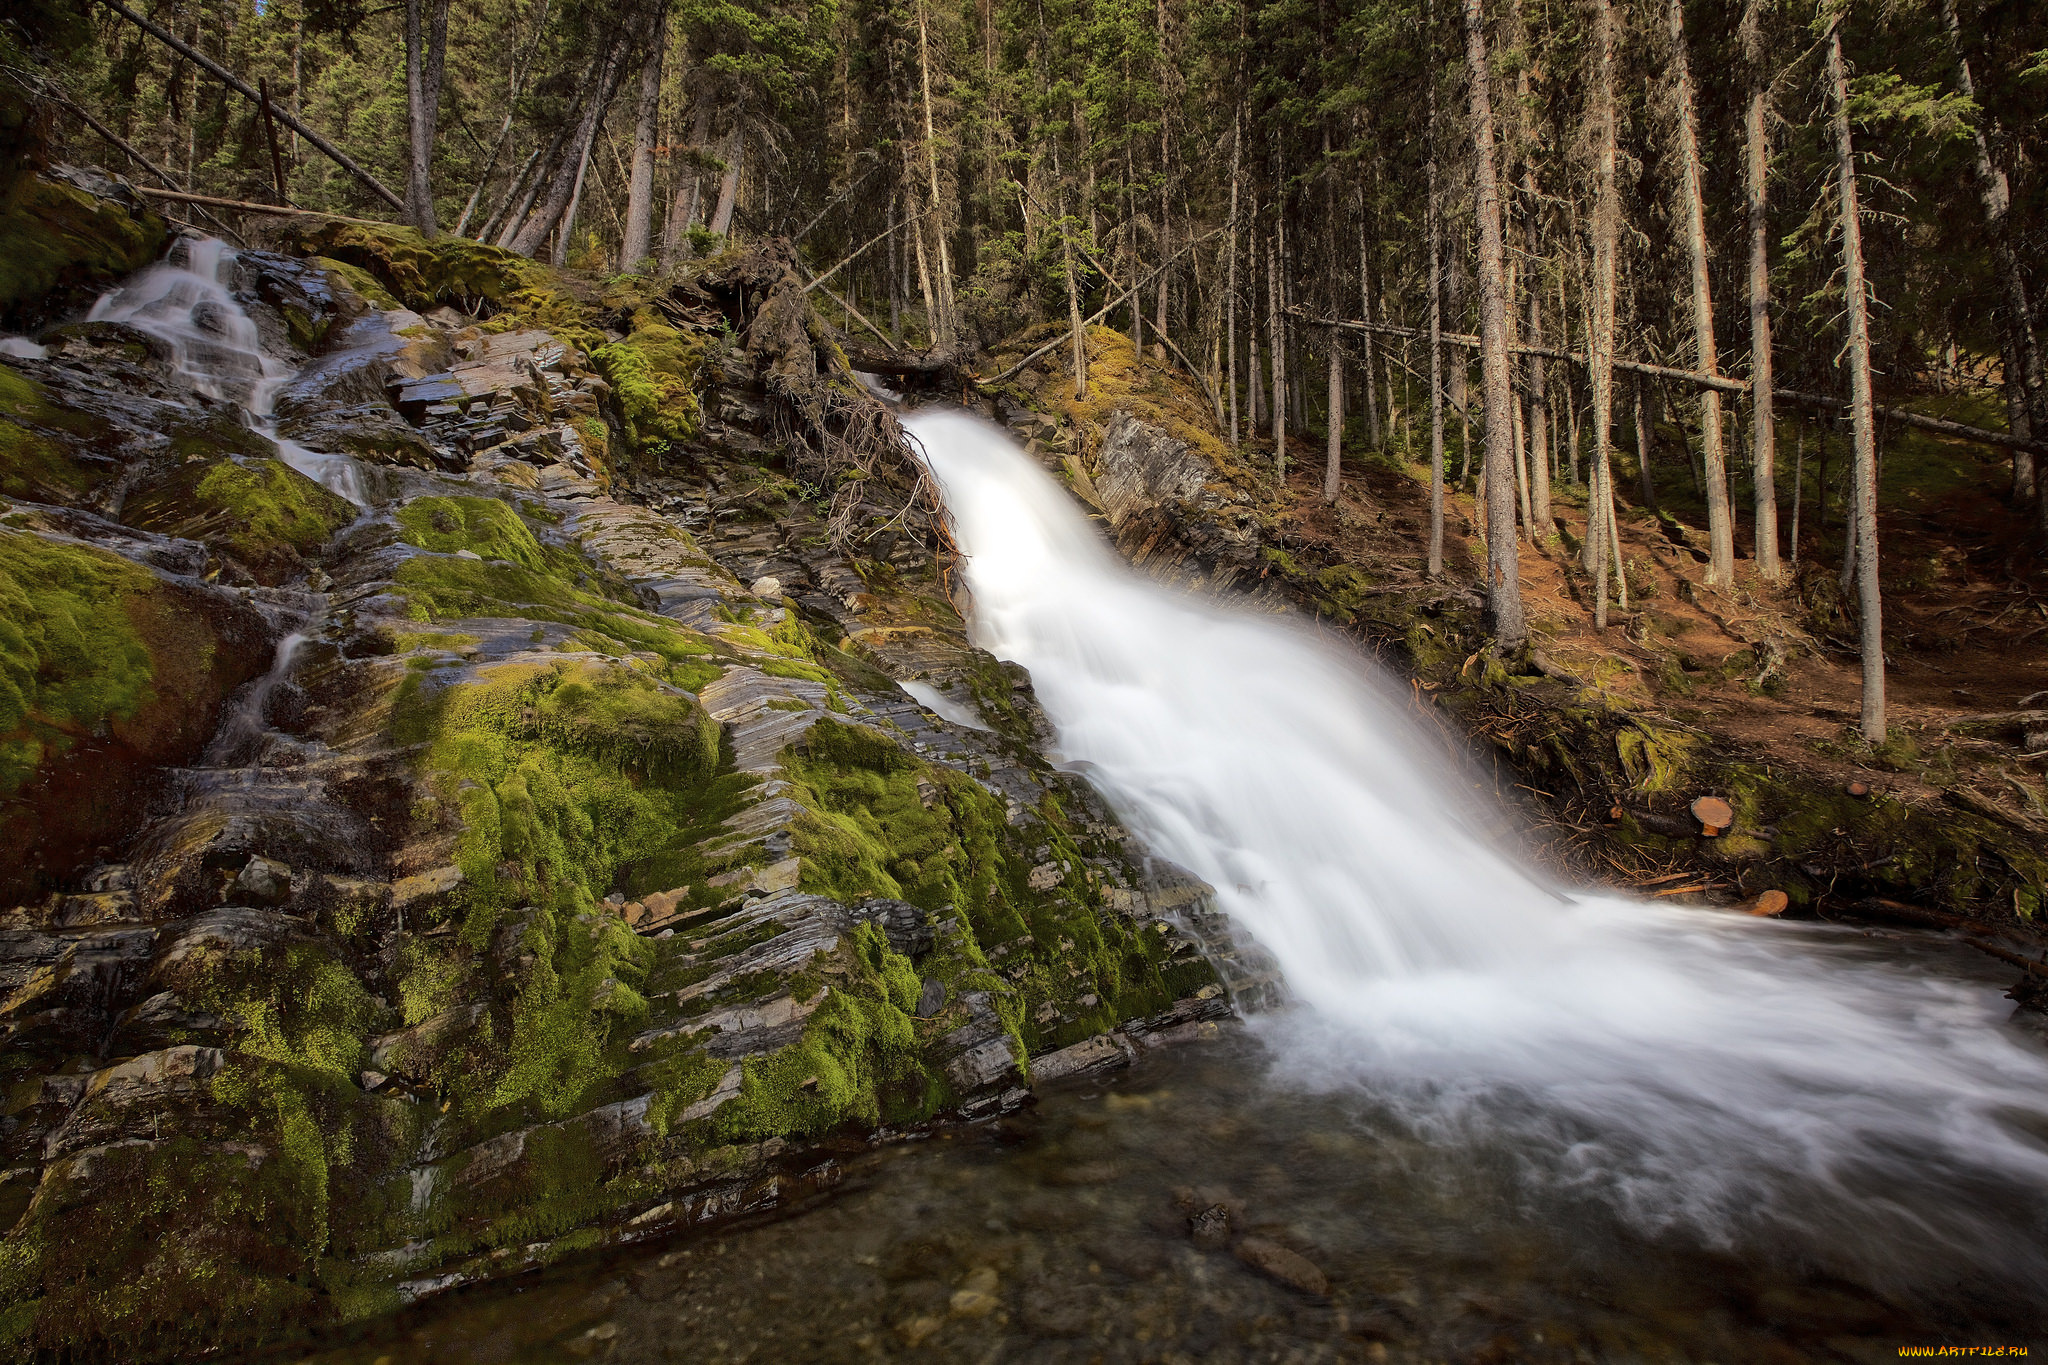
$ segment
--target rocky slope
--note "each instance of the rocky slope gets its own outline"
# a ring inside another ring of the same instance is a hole
[[[7,1089],[0,1145],[0,1338],[15,1355],[180,1359],[782,1200],[829,1183],[844,1147],[1017,1105],[1034,1081],[1122,1063],[1142,1047],[1209,1029],[1229,1009],[1208,957],[1253,976],[1201,912],[1201,888],[1147,861],[1083,784],[1050,767],[1028,678],[972,647],[945,589],[939,526],[910,466],[881,456],[894,419],[862,392],[774,250],[720,258],[670,289],[618,280],[600,290],[470,243],[319,222],[229,261],[222,279],[280,370],[273,437],[237,403],[194,391],[190,358],[144,327],[77,319],[79,296],[16,295],[10,316],[44,328],[0,362],[0,821],[17,856],[0,878],[0,1064]],[[163,225],[89,195],[79,206],[157,244]]]

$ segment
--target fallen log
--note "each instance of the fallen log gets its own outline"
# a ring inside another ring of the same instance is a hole
[[[390,228],[390,223],[359,218],[323,211],[195,194],[181,191],[140,186],[134,186],[137,193],[157,198],[249,213],[282,216],[314,217]]]
[[[117,0],[99,0],[100,4],[133,23],[151,36],[193,62],[306,138],[308,142],[395,209],[404,211],[404,200],[341,150],[294,116],[265,99],[254,89],[227,70],[167,30],[131,10]]]
[[[1894,407],[1876,407],[1873,413],[1886,420],[1981,444],[2048,454],[2048,442],[1929,416]],[[1618,358],[1612,362],[1617,369],[1735,394],[1748,394],[1752,386],[1748,380]],[[1287,311],[1310,322],[1346,330],[1424,339],[1428,334],[1420,329],[1380,323],[1314,317],[1297,307]],[[1849,402],[1827,396],[1773,388],[1773,398],[1797,405],[1831,411],[1847,411]],[[1588,363],[1583,354],[1511,342],[1508,349],[1512,354],[1534,356],[1582,366]],[[1477,350],[1481,339],[1471,334],[1441,333],[1442,343]]]

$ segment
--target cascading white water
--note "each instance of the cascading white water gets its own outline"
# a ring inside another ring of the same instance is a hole
[[[1461,767],[1425,742],[1402,697],[1363,659],[1279,618],[1224,609],[1147,583],[1118,560],[1060,487],[998,429],[958,412],[928,411],[906,419],[943,491],[964,553],[979,643],[1028,668],[1061,743],[1146,843],[1214,885],[1220,907],[1273,954],[1302,1005],[1254,1023],[1273,1041],[1277,1072],[1295,1083],[1354,1091],[1426,1133],[1508,1150],[1533,1179],[1607,1199],[1639,1227],[1689,1226],[1715,1244],[1794,1241],[1799,1256],[1834,1257],[1879,1280],[1947,1256],[1995,1267],[2047,1299],[2048,1057],[2006,1019],[2011,1007],[1966,968],[1845,932],[1554,890],[1484,834]]]
[[[278,388],[289,378],[289,371],[263,352],[256,324],[234,298],[225,281],[237,254],[217,238],[184,238],[169,257],[137,274],[96,300],[87,320],[123,322],[167,344],[180,381],[196,392],[238,404],[250,414],[258,430],[276,444],[281,460],[359,507],[366,504],[359,467],[349,456],[316,452],[276,435],[271,409]]]

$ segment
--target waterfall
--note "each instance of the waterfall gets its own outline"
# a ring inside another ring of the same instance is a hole
[[[2048,1287],[2042,1232],[2048,1225],[2048,1060],[1965,950],[1550,886],[1489,825],[1472,777],[1405,712],[1410,700],[1366,660],[1283,618],[1227,608],[1158,587],[1123,565],[1054,480],[996,428],[959,412],[924,411],[906,419],[943,491],[964,554],[978,642],[1028,668],[1060,742],[1144,842],[1212,884],[1220,908],[1275,957],[1299,1006],[1254,1021],[1286,1083],[1355,1094],[1438,1140],[1478,1143],[1525,1167],[1527,1178],[1605,1198],[1643,1229],[1687,1228],[1711,1244],[1794,1238],[1807,1256],[1848,1258],[1867,1276],[1949,1254]]]
[[[257,429],[277,446],[282,461],[359,507],[367,506],[358,465],[350,456],[313,451],[277,436],[271,410],[277,389],[290,377],[289,370],[263,352],[257,326],[226,287],[237,253],[218,239],[187,237],[175,245],[170,256],[129,278],[96,301],[87,320],[125,323],[167,344],[178,380],[195,392],[238,404],[249,413]]]

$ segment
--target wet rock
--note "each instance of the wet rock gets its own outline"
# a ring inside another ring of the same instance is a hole
[[[948,1307],[953,1316],[974,1318],[987,1316],[1000,1306],[1000,1300],[996,1293],[999,1277],[994,1268],[978,1267],[969,1273],[960,1286],[949,1296]]]
[[[1101,1295],[1090,1286],[1065,1282],[1052,1282],[1035,1285],[1025,1290],[1018,1298],[1018,1317],[1021,1325],[1033,1335],[1050,1338],[1071,1338],[1089,1335],[1096,1325],[1102,1311]]]
[[[929,913],[907,902],[882,898],[860,901],[849,908],[848,914],[854,922],[873,922],[882,930],[892,950],[912,958],[920,957],[929,952],[935,944],[935,933]]]
[[[1123,410],[1114,414],[1105,433],[1093,483],[1104,510],[1117,527],[1136,511],[1174,503],[1194,502],[1208,481],[1204,462],[1185,444]]]
[[[239,872],[233,884],[233,890],[239,898],[253,905],[266,906],[282,905],[291,895],[292,870],[285,864],[261,857],[252,857]]]
[[[1221,1203],[1207,1207],[1190,1216],[1187,1224],[1189,1232],[1196,1245],[1205,1249],[1218,1249],[1228,1244],[1232,1231],[1229,1212]]]
[[[1119,1035],[1101,1034],[1035,1059],[1031,1065],[1034,1082],[1046,1084],[1079,1076],[1094,1075],[1128,1066],[1137,1051]]]
[[[142,1108],[161,1114],[168,1104],[207,1096],[206,1084],[225,1064],[225,1053],[216,1048],[185,1044],[146,1054],[93,1073],[73,1113],[46,1139],[44,1154],[46,1161],[110,1140],[124,1130],[131,1121],[126,1111]]]
[[[1329,1292],[1329,1280],[1318,1267],[1304,1256],[1266,1238],[1247,1236],[1236,1245],[1235,1254],[1242,1263],[1275,1281],[1309,1295],[1324,1296]]]

